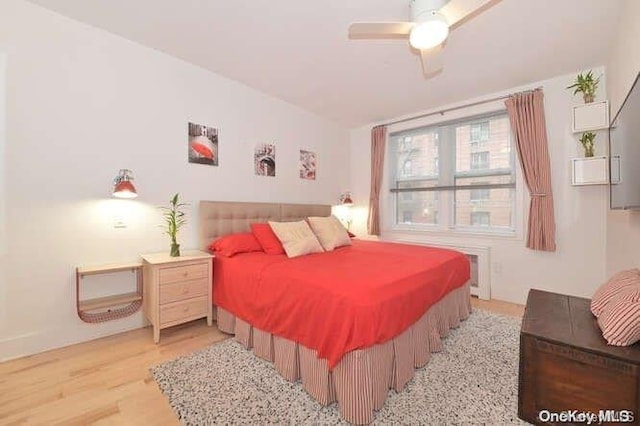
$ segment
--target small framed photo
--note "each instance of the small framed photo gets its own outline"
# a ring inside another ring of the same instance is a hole
[[[188,159],[189,163],[206,164],[204,165],[218,166],[219,162],[218,147],[218,129],[207,126],[188,122]]]
[[[274,177],[276,174],[276,155],[275,144],[269,143],[263,143],[256,146],[254,153],[254,166],[255,174],[259,176],[269,176]]]
[[[316,179],[316,170],[317,166],[316,153],[310,151],[304,150],[300,150],[299,175],[301,179],[314,180]]]

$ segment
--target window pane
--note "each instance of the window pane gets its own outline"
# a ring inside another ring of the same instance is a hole
[[[395,148],[397,173],[391,187],[398,188],[416,188],[433,187],[438,185],[439,175],[438,150],[438,133],[433,130],[421,134],[399,137]],[[438,207],[439,197],[437,192],[414,191],[416,192],[402,192],[396,193],[396,223],[401,224],[437,224]]]
[[[486,147],[486,143],[489,139],[490,127],[488,120],[487,122],[477,123],[470,125],[470,142],[472,150]]]
[[[515,192],[513,188],[500,188],[496,189],[485,189],[459,190],[455,191],[455,225],[463,227],[479,227],[495,229],[496,231],[503,230],[509,230],[514,228],[513,219],[513,211]],[[473,191],[483,191],[482,197],[474,198]],[[486,192],[486,198],[484,192]]]
[[[486,201],[490,199],[490,191],[492,191],[488,188],[483,188],[479,189],[474,189],[470,190],[470,200],[473,201]]]
[[[489,121],[485,122],[477,123],[470,125],[470,141],[485,141],[489,139]]]
[[[486,212],[482,211],[483,212],[471,212],[470,219],[471,217],[471,225],[474,226],[483,226],[488,227],[490,224],[490,212]]]
[[[429,224],[434,225],[438,223],[438,211],[439,193],[435,191],[423,191],[421,192],[411,192],[412,196],[411,199],[405,199],[402,193],[396,193],[396,203],[397,209],[396,216],[398,224]]]
[[[512,157],[509,133],[509,122],[507,116],[499,116],[482,123],[468,124],[459,124],[456,128],[456,174],[472,173],[478,170],[503,170],[512,168]]]
[[[489,162],[489,154],[488,150],[483,152],[472,152],[470,155],[470,170],[485,170],[490,169]]]
[[[423,134],[399,137],[396,141],[396,167],[398,179],[408,178],[437,177],[439,172],[438,167],[438,139],[436,131],[431,131]]]

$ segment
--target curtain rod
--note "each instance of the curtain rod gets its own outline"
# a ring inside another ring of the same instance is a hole
[[[438,111],[423,114],[415,116],[397,120],[392,121],[381,124],[375,127],[382,126],[387,126],[391,125],[428,117],[435,115],[443,115],[446,113],[457,110],[467,108],[505,99],[512,95],[505,95],[496,97],[462,105],[445,109]],[[542,87],[537,87],[534,89],[528,90],[518,93],[524,93],[536,91],[542,89]]]

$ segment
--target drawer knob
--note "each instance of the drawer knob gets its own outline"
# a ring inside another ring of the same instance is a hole
[[[185,277],[189,276],[188,275],[188,272],[184,272],[183,275]]]
[[[187,287],[183,287],[182,294],[187,294],[189,291]]]
[[[189,307],[187,306],[183,308],[183,312],[186,313],[189,311]]]

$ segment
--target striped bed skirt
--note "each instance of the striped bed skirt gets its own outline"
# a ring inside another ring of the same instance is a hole
[[[276,370],[286,379],[292,381],[301,380],[303,388],[323,406],[338,401],[340,413],[346,421],[355,424],[367,424],[373,422],[375,410],[379,410],[384,405],[389,389],[400,391],[413,377],[415,369],[427,365],[431,353],[441,351],[441,337],[445,337],[451,328],[459,327],[461,320],[466,320],[471,312],[470,288],[468,283],[454,290],[433,306],[415,323],[402,333],[390,341],[367,348],[348,352],[331,372],[326,360],[318,358],[316,351],[295,342],[258,329],[220,307],[216,308],[218,328],[223,332],[235,335],[235,339],[248,349],[252,348],[255,355],[274,363]]]

